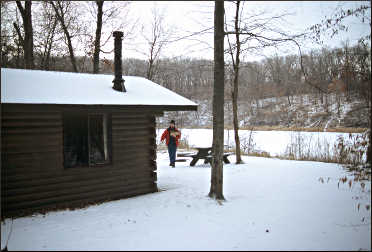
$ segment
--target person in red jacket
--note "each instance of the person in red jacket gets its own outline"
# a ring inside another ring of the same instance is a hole
[[[170,162],[170,166],[175,167],[176,153],[179,142],[178,140],[179,140],[181,136],[181,132],[175,127],[175,121],[171,119],[169,127],[165,130],[164,131],[161,137],[161,141],[162,143],[165,139],[168,147],[168,150]]]

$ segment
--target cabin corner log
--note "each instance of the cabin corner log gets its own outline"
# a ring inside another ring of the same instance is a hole
[[[156,136],[156,116],[162,115],[161,107],[152,109],[139,107],[134,110],[129,108],[121,108],[113,106],[102,106],[9,104],[1,104],[1,157],[2,161],[1,180],[1,215],[6,216],[16,216],[55,209],[83,206],[112,199],[119,199],[157,191]],[[65,168],[63,162],[63,115],[70,112],[87,113],[109,113],[111,117],[111,142],[112,150],[111,163],[95,167]]]

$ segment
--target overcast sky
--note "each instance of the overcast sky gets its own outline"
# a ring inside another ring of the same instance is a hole
[[[155,5],[158,10],[163,11],[165,20],[166,28],[171,27],[174,29],[173,38],[177,38],[197,32],[201,31],[207,28],[213,27],[213,21],[214,1],[204,1],[200,2],[194,1],[133,1],[130,5],[130,14],[134,19],[139,18],[138,29],[139,31],[141,24],[145,24],[146,29],[150,27],[152,14],[151,11]],[[290,13],[280,25],[282,29],[293,34],[302,32],[307,28],[315,24],[320,23],[322,19],[330,17],[341,8],[345,9],[359,7],[361,3],[368,4],[371,2],[349,1],[279,1],[248,1],[244,3],[244,10],[248,13],[257,13],[261,11],[266,11],[267,15],[280,14],[285,12]],[[213,59],[213,29],[209,33],[199,36],[194,36],[189,39],[183,40],[169,44],[162,52],[162,57],[174,57],[178,56]],[[370,28],[369,24],[361,24],[356,18],[352,18],[346,23],[350,25],[349,32],[342,32],[335,38],[326,40],[325,43],[330,47],[340,46],[342,41],[349,40],[350,44],[354,44],[361,36],[370,33]],[[146,57],[137,51],[146,51],[147,45],[141,36],[138,34],[131,39],[123,41],[123,57],[130,57],[146,59]],[[232,19],[235,9],[231,3],[225,2],[226,19]],[[286,45],[277,53],[282,54],[291,50],[296,53],[294,45]],[[307,42],[304,46],[304,49],[315,48],[320,48],[316,44]],[[266,57],[276,52],[273,48],[265,51]],[[247,58],[258,60],[261,58],[253,55],[246,55]]]

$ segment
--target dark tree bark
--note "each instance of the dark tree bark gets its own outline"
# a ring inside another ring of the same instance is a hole
[[[97,7],[97,20],[96,35],[94,45],[93,65],[93,73],[97,74],[98,72],[99,74],[99,58],[101,46],[100,44],[101,42],[102,20],[103,16],[103,5],[104,1],[102,0],[98,0],[96,1]]]
[[[34,68],[33,43],[33,31],[32,22],[31,9],[32,1],[25,1],[25,6],[23,7],[21,3],[21,1],[16,1],[17,6],[21,14],[23,22],[24,34],[22,38],[21,33],[19,27],[14,23],[20,42],[21,41],[24,53],[24,67],[27,69],[32,69]]]
[[[211,184],[210,191],[208,196],[220,200],[224,200],[223,191],[223,164],[224,118],[224,112],[223,108],[224,106],[224,1],[215,1],[214,20],[214,80],[213,103],[213,136],[211,172]]]
[[[74,52],[71,39],[72,37],[69,32],[68,28],[65,21],[65,14],[66,14],[63,9],[63,7],[61,1],[55,1],[57,2],[51,1],[50,2],[50,3],[53,7],[55,11],[57,18],[58,19],[60,23],[67,41],[68,48],[70,56],[71,63],[73,68],[74,72],[78,72],[78,70],[75,55],[74,57]]]
[[[240,45],[239,22],[239,13],[240,1],[236,1],[236,8],[235,21],[234,23],[236,34],[235,33],[236,39],[236,43],[235,62],[233,61],[234,74],[234,78],[232,96],[233,118],[233,123],[235,139],[236,151],[236,164],[238,164],[242,163],[240,147],[239,129],[238,116],[238,112],[237,114],[238,108],[237,104],[238,100],[238,96],[239,90],[238,91],[239,79],[240,56],[241,48],[240,50],[241,43]]]

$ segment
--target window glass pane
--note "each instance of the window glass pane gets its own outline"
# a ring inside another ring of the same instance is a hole
[[[88,153],[88,138],[87,133],[88,129],[87,120],[87,116],[81,115],[77,115],[65,114],[63,117],[63,124],[64,146],[64,167],[69,168],[79,166],[88,166],[88,160],[89,162]]]
[[[104,147],[104,151],[105,159],[107,162],[108,158],[108,119],[106,113],[103,117],[103,135]]]
[[[89,115],[89,152],[90,164],[99,164],[104,163],[108,160],[107,137],[107,115]]]

